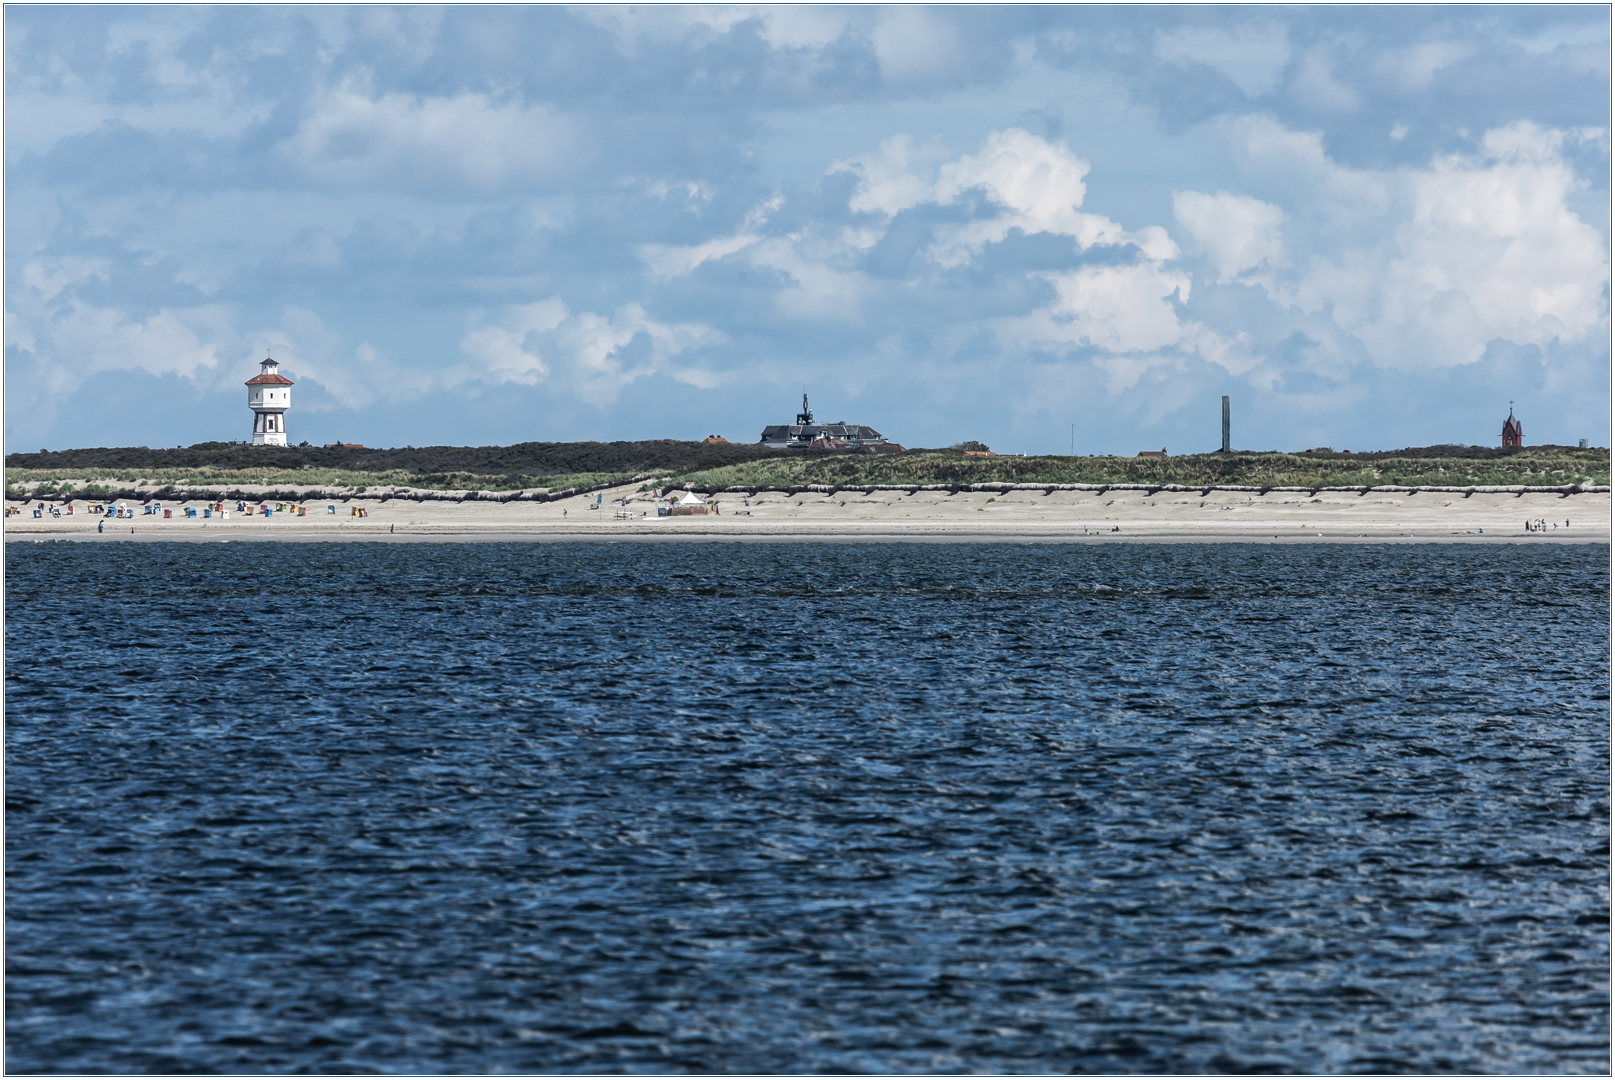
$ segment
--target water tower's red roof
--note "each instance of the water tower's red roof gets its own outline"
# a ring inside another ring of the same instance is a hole
[[[293,381],[277,374],[262,374],[246,381],[245,385],[294,385]]]

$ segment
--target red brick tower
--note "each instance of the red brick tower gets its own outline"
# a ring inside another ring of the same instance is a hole
[[[1507,448],[1520,448],[1523,444],[1523,429],[1519,420],[1514,417],[1511,402],[1510,412],[1502,430],[1502,447]]]

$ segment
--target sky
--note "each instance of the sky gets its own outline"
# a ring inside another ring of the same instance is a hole
[[[755,443],[765,425],[791,422],[806,391],[819,421],[868,424],[909,447],[978,440],[1007,453],[1200,453],[1220,447],[1221,396],[1231,397],[1235,448],[1370,450],[1449,443],[1495,446],[1512,403],[1529,443],[1610,445],[1610,10],[1607,6],[1039,7],[177,7],[4,7],[5,451],[251,439],[245,383],[271,353],[293,382],[289,441],[389,446],[708,437]]]

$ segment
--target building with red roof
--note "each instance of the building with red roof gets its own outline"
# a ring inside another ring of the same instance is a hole
[[[289,407],[289,391],[294,382],[278,374],[278,362],[267,357],[260,365],[260,374],[245,382],[249,392],[249,407],[255,412],[252,445],[288,446],[285,423],[285,413]]]

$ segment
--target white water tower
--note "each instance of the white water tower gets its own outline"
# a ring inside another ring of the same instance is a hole
[[[289,406],[289,391],[294,382],[278,374],[278,362],[266,357],[260,364],[261,373],[246,382],[249,392],[249,406],[255,413],[252,444],[286,446],[287,440],[284,415]]]

